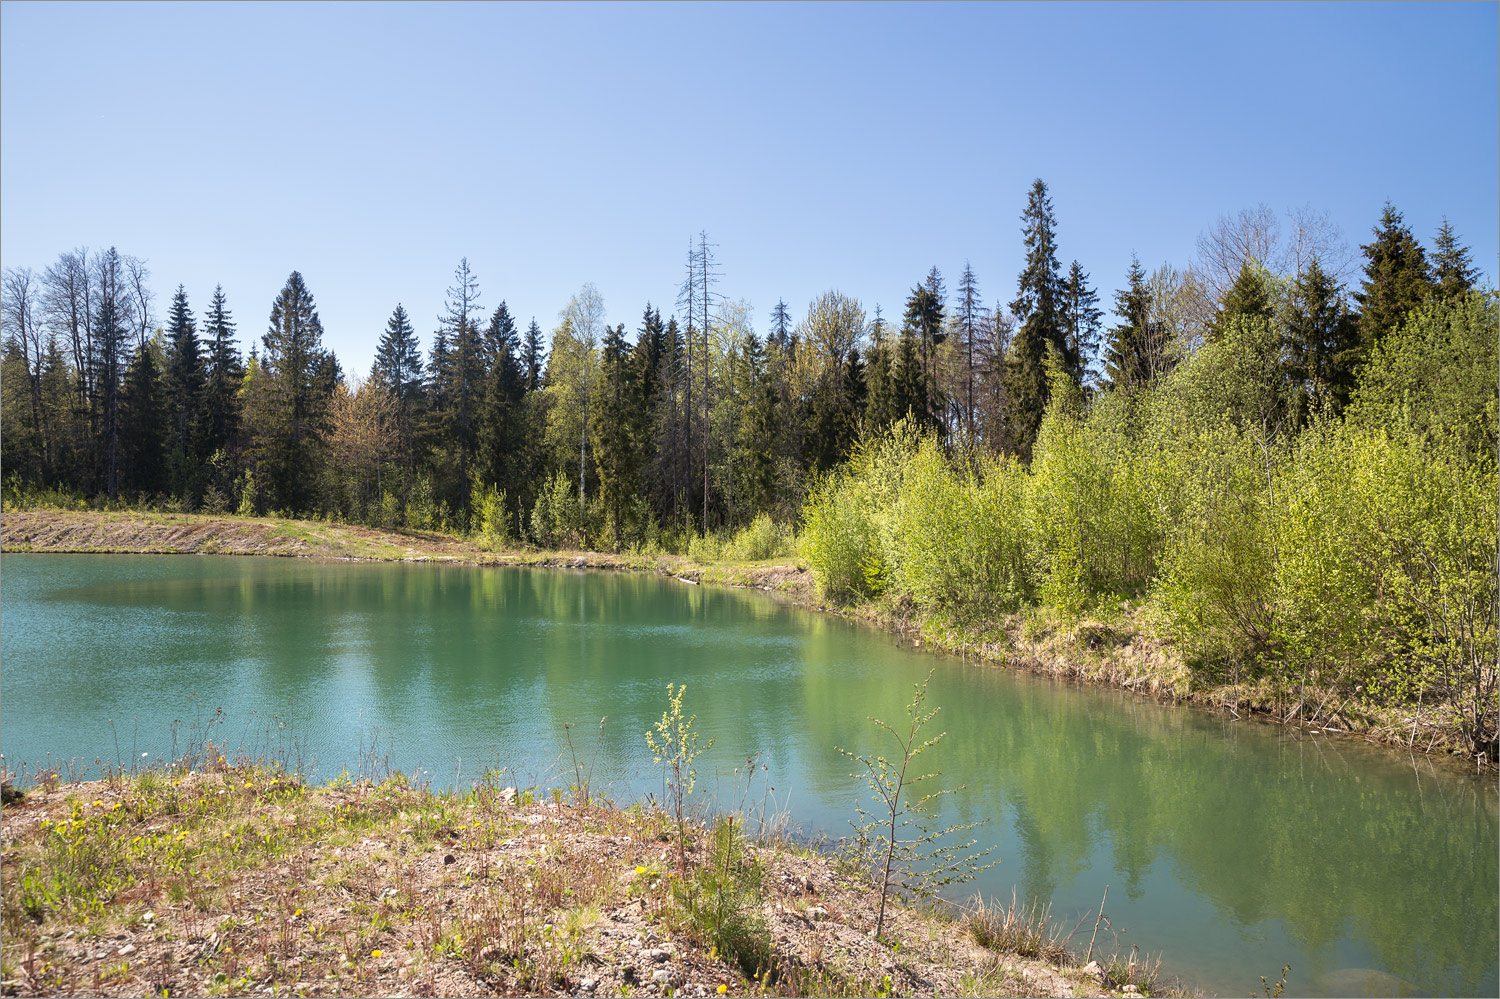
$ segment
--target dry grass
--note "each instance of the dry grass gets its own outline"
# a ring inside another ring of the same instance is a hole
[[[90,783],[37,788],[4,805],[0,962],[6,995],[469,995],[492,994],[677,995],[1105,995],[1097,982],[1040,958],[976,947],[959,921],[904,907],[894,921],[898,951],[872,940],[873,890],[818,854],[769,845],[747,845],[733,863],[754,864],[756,913],[747,915],[767,950],[756,963],[718,952],[710,927],[687,905],[665,815],[643,809],[573,804],[483,782],[461,795],[437,793],[403,779],[310,786],[277,769],[215,760],[207,769],[155,771]],[[702,891],[711,838],[695,827],[689,841],[689,871]]]

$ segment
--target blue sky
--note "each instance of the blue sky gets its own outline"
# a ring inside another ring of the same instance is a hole
[[[603,293],[611,320],[634,330],[645,302],[672,305],[689,237],[703,228],[718,245],[722,293],[751,301],[759,330],[779,296],[799,315],[816,293],[835,287],[896,315],[907,291],[935,263],[952,285],[969,259],[988,303],[1013,299],[1022,253],[1018,219],[1033,177],[1050,185],[1064,267],[1076,257],[1109,303],[1135,251],[1146,265],[1190,262],[1197,235],[1220,215],[1263,202],[1280,211],[1308,204],[1329,213],[1352,245],[1364,242],[1389,198],[1425,243],[1446,214],[1493,283],[1500,246],[1500,81],[1497,4],[965,5],[85,5],[0,3],[0,263],[39,269],[74,245],[111,245],[149,260],[160,313],[179,282],[199,314],[222,282],[245,344],[264,331],[272,299],[293,268],[303,272],[346,370],[364,372],[392,307],[403,301],[427,346],[456,262],[468,256],[488,310],[504,298],[523,322],[534,315],[548,331],[571,293],[588,280]]]

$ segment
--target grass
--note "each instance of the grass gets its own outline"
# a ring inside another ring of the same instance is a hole
[[[463,792],[439,792],[396,774],[382,781],[342,778],[314,786],[277,767],[227,761],[215,753],[191,768],[158,768],[87,783],[35,787],[3,806],[4,843],[0,874],[0,968],[6,993],[131,995],[354,994],[666,994],[704,989],[708,995],[896,995],[937,986],[946,994],[1034,994],[1048,973],[1014,952],[975,963],[962,921],[903,906],[893,922],[899,950],[870,939],[871,887],[840,872],[826,855],[749,840],[741,817],[693,829],[686,872],[676,869],[673,819],[661,811],[515,791],[488,775]],[[1080,982],[1070,980],[1053,991],[1073,995]]]

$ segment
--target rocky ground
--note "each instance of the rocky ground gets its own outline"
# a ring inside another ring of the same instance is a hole
[[[1049,927],[1018,912],[967,913],[898,907],[882,942],[872,937],[878,894],[867,881],[828,856],[775,843],[741,844],[739,854],[710,851],[710,832],[692,825],[680,859],[673,822],[661,812],[578,803],[573,795],[533,794],[482,781],[464,795],[437,794],[396,777],[312,787],[273,769],[218,760],[194,768],[70,785],[37,787],[0,809],[4,995],[482,995],[567,994],[590,996],[843,995],[1091,996],[1149,994],[1159,987],[1145,966],[1078,967]],[[728,897],[729,904],[693,906],[690,901]]]

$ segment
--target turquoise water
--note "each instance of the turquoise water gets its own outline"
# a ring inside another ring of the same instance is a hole
[[[642,734],[663,712],[667,682],[687,683],[686,707],[717,745],[699,762],[700,788],[726,805],[772,803],[810,834],[844,835],[863,790],[839,750],[890,752],[867,716],[896,720],[915,683],[935,669],[928,698],[947,737],[924,759],[962,792],[951,799],[949,820],[984,822],[976,834],[1001,862],[964,890],[1045,900],[1069,927],[1109,889],[1104,947],[1165,953],[1164,970],[1209,993],[1247,995],[1289,962],[1288,994],[1496,994],[1500,946],[1496,784],[1399,753],[1319,738],[915,651],[871,630],[785,605],[762,594],[695,586],[651,575],[220,557],[6,555],[0,563],[0,749],[11,769],[166,759],[202,736],[330,778],[345,769],[420,771],[437,785],[467,784],[489,768],[506,768],[508,783],[565,786],[573,779],[565,725],[596,787],[622,802],[662,790]],[[768,768],[744,791],[747,756]]]

